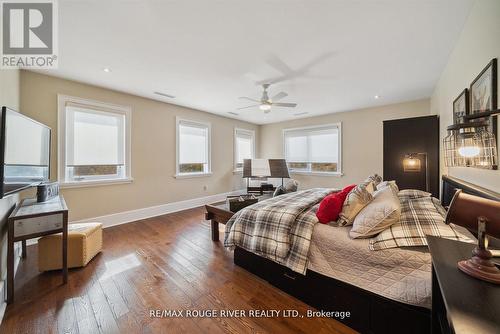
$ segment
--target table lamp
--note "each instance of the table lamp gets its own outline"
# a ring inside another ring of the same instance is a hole
[[[488,247],[488,243],[487,234],[497,238],[500,237],[500,202],[471,195],[465,193],[458,189],[450,204],[445,220],[446,224],[452,223],[466,228],[472,231],[478,230],[478,244],[472,252],[472,258],[458,262],[458,268],[463,272],[475,278],[496,284],[500,284],[500,271],[491,260],[492,254]]]

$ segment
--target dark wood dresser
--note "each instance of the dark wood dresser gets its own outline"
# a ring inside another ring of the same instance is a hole
[[[427,236],[428,244],[432,259],[432,333],[481,334],[500,333],[500,286],[478,280],[463,273],[457,267],[457,261],[469,258],[475,245],[431,236]]]

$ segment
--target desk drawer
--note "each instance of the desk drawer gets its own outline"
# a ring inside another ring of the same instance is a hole
[[[36,233],[40,233],[57,229],[61,229],[63,225],[63,214],[61,213],[59,214],[36,217],[17,220],[14,221],[14,237],[18,237],[32,234]]]

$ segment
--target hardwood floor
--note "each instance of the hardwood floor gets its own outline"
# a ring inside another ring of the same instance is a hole
[[[350,329],[331,318],[252,318],[248,317],[232,318],[150,318],[150,310],[230,310],[239,309],[280,310],[295,309],[304,315],[310,307],[233,264],[232,252],[225,250],[220,242],[212,242],[210,238],[210,223],[203,218],[204,208],[196,208],[180,212],[104,229],[104,250],[84,268],[70,269],[68,285],[62,285],[59,272],[37,273],[37,245],[28,247],[28,257],[20,263],[16,278],[15,302],[8,306],[0,329],[0,333],[220,333],[355,333]]]

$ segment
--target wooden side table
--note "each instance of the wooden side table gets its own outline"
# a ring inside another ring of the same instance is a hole
[[[7,303],[12,303],[14,299],[14,242],[22,241],[22,257],[26,258],[26,240],[56,233],[62,233],[62,252],[63,268],[62,272],[63,278],[63,283],[66,284],[68,276],[67,257],[68,215],[68,210],[63,197],[60,195],[43,203],[39,203],[34,199],[25,199],[17,206],[8,218],[8,239],[7,270]]]
[[[457,267],[457,262],[469,258],[475,245],[467,243],[431,236],[427,236],[428,245],[432,258],[432,325],[431,329],[432,334],[451,333],[459,334],[478,333],[484,334],[491,333],[500,333],[500,286],[476,279],[460,271]]]

